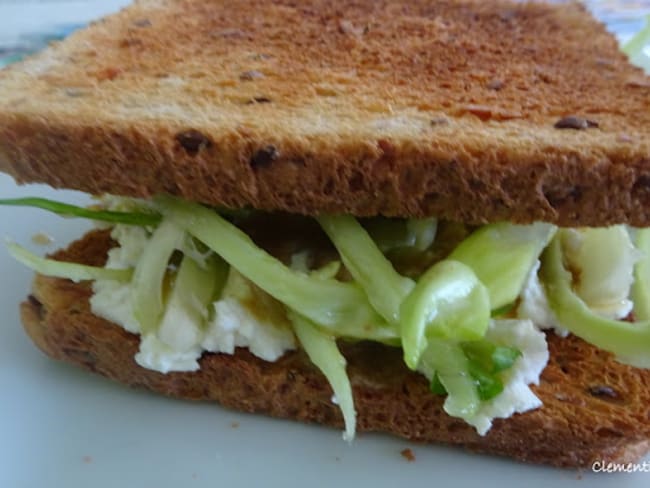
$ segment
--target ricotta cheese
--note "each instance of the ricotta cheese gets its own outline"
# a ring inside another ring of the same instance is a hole
[[[562,337],[566,337],[568,332],[559,322],[549,304],[542,284],[538,277],[538,271],[541,264],[539,259],[531,270],[520,295],[520,304],[517,311],[517,316],[521,319],[527,319],[531,321],[540,329],[553,329],[555,333]]]
[[[167,310],[156,333],[141,337],[140,348],[135,358],[136,362],[143,367],[164,373],[175,371],[196,371],[199,367],[198,361],[204,351],[233,354],[236,347],[247,347],[255,355],[267,361],[275,361],[287,351],[296,348],[296,340],[280,305],[238,273],[232,269],[221,298],[212,304],[212,317],[205,316],[207,323],[199,323],[180,309]],[[140,334],[141,328],[134,315],[131,303],[132,285],[110,280],[95,280],[93,284],[93,295],[90,300],[91,309],[94,314],[119,325],[131,333]],[[149,237],[148,232],[140,226],[116,225],[110,235],[119,245],[109,251],[107,266],[114,268],[133,268],[140,259]]]
[[[496,418],[507,418],[516,413],[522,413],[542,406],[542,402],[530,389],[529,384],[538,384],[540,376],[548,361],[549,357],[548,347],[544,333],[538,330],[530,320],[492,320],[486,335],[486,339],[499,345],[510,346],[519,349],[522,354],[509,369],[503,372],[502,380],[504,385],[504,390],[497,396],[487,401],[482,402],[476,414],[472,417],[465,420],[476,428],[477,432],[481,435],[485,435],[492,425],[492,420]]]

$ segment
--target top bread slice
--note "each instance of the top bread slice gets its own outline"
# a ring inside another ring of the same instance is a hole
[[[579,3],[555,4],[473,0],[417,0],[406,2],[366,0],[143,0],[0,72],[0,167],[21,182],[45,182],[54,186],[142,197],[165,192],[209,204],[304,213],[348,213],[360,216],[433,216],[472,223],[545,220],[567,226],[624,223],[650,226],[650,79],[629,63],[612,36]]]

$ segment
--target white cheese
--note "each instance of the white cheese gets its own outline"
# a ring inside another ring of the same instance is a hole
[[[141,338],[140,350],[136,356],[136,361],[143,367],[165,373],[172,371],[194,371],[198,369],[198,361],[204,349],[210,352],[234,353],[235,347],[248,347],[252,353],[265,360],[274,361],[286,352],[296,347],[294,335],[286,320],[280,321],[277,313],[265,313],[265,307],[271,307],[270,297],[261,297],[262,291],[253,288],[250,282],[235,272],[231,272],[230,287],[224,288],[224,298],[213,303],[214,315],[205,328],[177,307],[168,308],[156,334]],[[134,315],[131,303],[132,287],[128,284],[110,280],[96,280],[93,284],[94,293],[90,300],[92,313],[120,325],[129,332],[139,334],[142,330]],[[121,269],[134,267],[140,259],[149,237],[147,230],[137,226],[116,225],[110,234],[119,245],[108,252],[107,266]],[[254,301],[257,314],[244,306],[245,298],[247,303]]]
[[[91,310],[96,315],[120,325],[130,332],[139,333],[140,327],[134,316],[131,304],[132,287],[128,284],[118,282],[111,280],[95,280],[92,285],[94,293],[90,300]],[[111,237],[120,244],[108,252],[107,267],[122,269],[134,267],[141,257],[144,248],[148,240],[148,234],[146,230],[136,226],[122,225],[116,225],[111,232]]]
[[[527,385],[532,384],[538,384],[540,376],[549,359],[549,354],[545,336],[528,320],[492,320],[486,335],[486,339],[497,344],[514,347],[521,351],[522,355],[516,360],[512,367],[503,373],[504,390],[497,396],[487,401],[482,402],[477,413],[466,421],[475,427],[479,435],[485,435],[492,425],[492,420],[496,418],[507,418],[516,413],[520,413],[540,407],[542,403]]]
[[[136,362],[142,367],[164,373],[172,372],[195,371],[199,369],[199,365],[198,360],[202,353],[201,348],[197,346],[185,351],[180,351],[175,349],[164,343],[152,334],[141,338],[140,349],[135,358]]]
[[[236,347],[247,347],[255,355],[267,361],[275,361],[287,351],[296,348],[294,336],[290,328],[281,324],[275,324],[268,320],[258,318],[238,300],[232,297],[226,297],[214,303],[214,318],[210,321],[204,338],[201,345],[206,351],[233,354]]]
[[[538,272],[541,262],[538,260],[531,270],[520,295],[520,304],[517,311],[517,316],[522,319],[529,319],[540,329],[554,329],[555,333],[562,337],[568,336],[568,331],[562,327],[555,315],[548,302],[545,291],[538,277]]]
[[[138,226],[122,225],[116,225],[111,232],[111,237],[119,243],[119,246],[112,248],[108,253],[107,267],[124,269],[135,267],[138,262],[149,239],[149,235],[146,230]]]
[[[94,294],[90,299],[91,310],[95,315],[122,326],[126,330],[132,333],[140,333],[140,326],[133,313],[130,298],[132,294],[132,287],[128,284],[110,280],[95,280],[92,285]]]
[[[576,294],[596,313],[609,319],[621,319],[628,315],[634,306],[629,297],[631,287],[634,280],[634,266],[642,254],[634,247],[626,226],[620,225],[606,228],[564,229],[561,235],[564,258],[568,268],[578,270],[573,284]]]
[[[287,351],[296,348],[295,338],[283,306],[231,267],[220,300],[214,303],[214,314],[208,325],[202,344],[203,348],[211,352],[234,353],[235,347],[246,347],[255,355],[268,361],[275,361]]]

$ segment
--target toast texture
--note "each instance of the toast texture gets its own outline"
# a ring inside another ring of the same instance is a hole
[[[425,377],[409,371],[402,362],[400,349],[369,343],[341,344],[353,387],[359,431],[382,431],[420,442],[446,443],[479,452],[507,456],[523,461],[569,467],[589,467],[593,461],[634,462],[650,450],[650,371],[633,368],[614,361],[610,354],[599,350],[573,336],[563,339],[549,333],[550,362],[542,374],[540,385],[532,388],[545,404],[539,409],[494,422],[493,428],[482,438],[464,421],[447,416],[442,409],[442,397],[431,394]],[[301,351],[287,353],[275,363],[265,362],[241,348],[234,355],[206,354],[200,359],[201,368],[198,372],[163,374],[141,368],[133,359],[139,344],[138,337],[92,314],[89,308],[90,285],[36,275],[32,296],[21,305],[24,328],[39,348],[54,359],[63,360],[130,386],[146,388],[162,394],[183,399],[216,402],[228,408],[342,428],[343,422],[338,407],[331,402],[332,392],[326,380]],[[108,231],[95,231],[53,256],[57,259],[101,266],[112,243]]]
[[[579,3],[551,4],[494,0],[419,0],[404,2],[385,0],[143,0],[0,72],[0,167],[21,182],[45,182],[52,186],[138,197],[167,193],[208,204],[307,214],[346,213],[361,216],[433,216],[467,223],[548,221],[568,226],[626,223],[650,226],[650,80],[629,63],[612,36]]]

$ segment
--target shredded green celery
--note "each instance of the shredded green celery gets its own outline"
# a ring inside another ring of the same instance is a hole
[[[579,270],[580,278],[573,285],[574,292],[593,310],[605,315],[614,316],[624,303],[631,304],[627,299],[634,280],[634,268],[639,254],[632,242],[626,226],[617,225],[603,228],[560,229],[557,234],[562,246],[564,261],[569,269]]]
[[[163,342],[180,350],[186,350],[198,344],[208,315],[208,308],[225,284],[228,271],[228,266],[224,261],[214,255],[199,264],[190,256],[184,256],[180,264],[173,286],[169,295],[158,331],[158,336]]]
[[[415,285],[411,279],[399,275],[368,234],[353,216],[321,216],[317,220],[335,245],[347,269],[364,290],[370,302],[383,318],[390,323],[398,324],[400,320],[400,305]]]
[[[158,201],[164,215],[208,246],[239,272],[269,294],[290,308],[336,335],[375,340],[383,342],[399,338],[396,328],[388,326],[374,310],[360,287],[352,283],[345,283],[332,279],[319,279],[291,269],[256,245],[246,234],[213,211],[203,206],[168,197],[161,197]]]
[[[614,353],[619,361],[638,367],[645,368],[650,367],[650,356],[648,352],[650,345],[650,322],[646,320],[634,323],[603,318],[593,312],[589,308],[576,294],[572,288],[572,274],[565,269],[563,264],[561,244],[559,238],[555,238],[544,252],[542,259],[541,275],[550,305],[561,325],[577,336],[602,349]]]
[[[312,363],[318,367],[330,383],[336,399],[341,409],[345,422],[344,440],[352,441],[355,435],[356,425],[356,413],[350,380],[346,371],[346,360],[337,347],[335,337],[319,330],[316,325],[295,313],[290,312],[289,317],[292,322],[295,333]]]
[[[435,239],[437,230],[437,219],[431,218],[427,218],[425,219],[408,219],[406,222],[407,229],[410,235],[414,236],[414,240],[412,247],[419,251],[424,251],[432,245]]]
[[[174,251],[182,245],[184,236],[184,229],[165,219],[156,229],[149,240],[137,265],[134,273],[132,285],[133,289],[132,302],[133,313],[140,326],[143,335],[155,332],[164,313],[163,294],[163,284],[169,261]]]
[[[25,206],[38,208],[52,212],[62,216],[73,217],[78,217],[107,222],[143,226],[155,226],[159,224],[160,220],[160,215],[141,212],[123,212],[103,210],[96,210],[36,197],[26,197],[28,198],[5,199],[0,199],[0,205],[15,206]]]
[[[429,248],[433,243],[436,236],[437,226],[437,220],[433,218],[404,220],[380,217],[376,217],[362,220],[363,227],[369,233],[377,247],[384,253],[395,250],[407,248],[421,252]]]
[[[635,244],[636,248],[644,254],[635,265],[634,274],[634,281],[631,291],[631,296],[634,306],[634,315],[637,320],[650,320],[650,228],[645,228],[641,229],[636,229]]]
[[[632,62],[643,68],[647,71],[650,71],[650,58],[644,53],[644,49],[650,45],[650,16],[646,16],[646,26],[624,45],[622,49],[629,57]]]
[[[310,274],[313,277],[326,280],[329,279],[334,279],[339,272],[341,267],[341,261],[333,261],[329,263],[318,269],[311,271]]]
[[[476,383],[470,372],[470,363],[460,345],[447,341],[431,340],[422,357],[422,361],[426,362],[435,372],[437,379],[447,393],[443,408],[449,415],[466,419],[474,416],[480,405],[480,399]],[[432,390],[435,385],[432,381]]]
[[[401,305],[401,332],[405,363],[412,369],[416,369],[422,355],[428,346],[429,338],[463,340],[475,340],[483,337],[488,327],[490,316],[490,305],[487,290],[469,267],[456,261],[444,260],[431,267],[419,280],[412,292]]]
[[[485,340],[472,342],[462,343],[460,347],[467,358],[467,373],[473,378],[478,395],[481,401],[487,401],[502,393],[504,386],[499,373],[512,367],[517,358],[521,356],[521,352],[516,348],[504,346],[500,346]],[[447,391],[441,381],[437,372],[433,376],[429,386],[433,394],[446,395]]]
[[[183,255],[191,257],[199,266],[203,267],[207,266],[207,260],[214,256],[214,253],[202,243],[193,238],[192,236],[186,233],[184,236],[183,241],[179,249],[183,254]]]
[[[114,269],[90,266],[44,258],[37,256],[21,246],[14,243],[7,243],[7,247],[10,255],[18,261],[35,271],[43,275],[47,276],[70,279],[75,282],[100,279],[126,282],[130,280],[133,275],[133,269]]]
[[[505,223],[498,223],[481,227],[460,243],[454,251],[449,255],[449,259],[459,261],[469,266],[488,289],[491,309],[497,310],[515,301],[520,293],[533,265],[556,231],[556,227],[550,224],[540,223],[529,225],[517,225]]]

